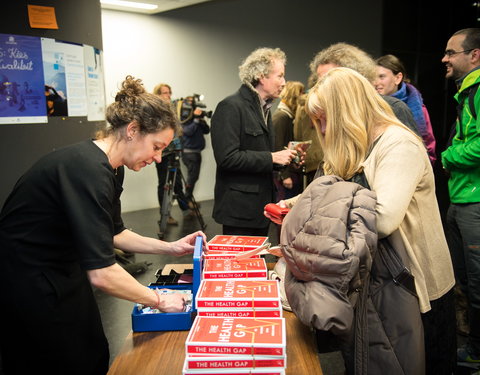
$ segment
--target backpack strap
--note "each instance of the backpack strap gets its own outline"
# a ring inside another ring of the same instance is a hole
[[[476,120],[477,116],[475,105],[475,96],[477,92],[480,81],[471,86],[464,91],[468,91],[468,95],[467,95],[463,96],[463,100],[457,105],[457,118],[460,123],[462,117],[462,113],[467,96],[468,96],[469,109],[472,117]],[[459,139],[463,139],[463,130],[462,126],[459,126]],[[456,133],[452,131],[453,134],[452,139],[455,134]],[[453,124],[456,125],[457,121]],[[455,129],[455,125],[454,127],[453,131]]]
[[[478,87],[480,84],[480,82],[478,82],[476,83],[470,87],[469,96],[469,106],[472,117],[476,120],[477,116],[476,110],[475,107],[475,96],[478,89]]]

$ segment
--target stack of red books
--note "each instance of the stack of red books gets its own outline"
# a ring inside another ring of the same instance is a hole
[[[278,281],[274,280],[233,280],[214,279],[202,281],[195,300],[198,316],[244,317],[282,317],[282,309]]]
[[[208,252],[204,255],[205,259],[226,258],[232,258],[241,253],[255,249],[268,243],[268,237],[258,236],[247,236],[225,235],[215,235],[207,244]]]
[[[196,316],[186,342],[186,356],[183,375],[210,374],[215,375],[222,374],[256,374],[283,375],[286,367],[286,339],[285,322],[283,318],[246,318],[208,317]]]
[[[263,280],[267,280],[267,268],[265,260],[262,258],[249,258],[241,260],[238,260],[234,258],[229,258],[227,259],[222,258],[218,259],[205,259],[203,269],[203,279],[242,279]]]

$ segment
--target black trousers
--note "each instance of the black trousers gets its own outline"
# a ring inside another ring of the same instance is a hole
[[[426,371],[426,375],[449,375],[455,373],[456,363],[456,319],[454,301],[454,291],[453,287],[450,291],[440,298],[430,302],[432,309],[426,313],[421,314],[424,330]]]

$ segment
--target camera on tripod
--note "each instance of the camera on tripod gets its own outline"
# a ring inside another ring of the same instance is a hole
[[[199,94],[194,94],[185,98],[181,98],[177,103],[178,115],[181,122],[184,123],[191,120],[195,118],[199,118],[201,119],[205,117],[210,118],[212,117],[212,111],[201,110],[201,113],[195,113],[196,108],[206,108],[206,106],[203,102],[204,96]]]

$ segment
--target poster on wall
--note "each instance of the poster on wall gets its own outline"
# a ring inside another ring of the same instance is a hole
[[[103,53],[98,49],[84,44],[84,58],[85,70],[88,114],[87,117],[88,121],[100,121],[105,120],[105,91],[104,82],[103,59]]]
[[[42,59],[41,42],[40,38],[36,37],[25,36],[6,34],[0,34],[0,124],[25,123],[47,123],[46,106],[46,100],[44,88],[44,79]]]
[[[60,42],[53,39],[46,38],[42,38],[42,51],[48,111],[48,116],[87,116],[87,102],[83,50],[83,46],[64,42]]]

